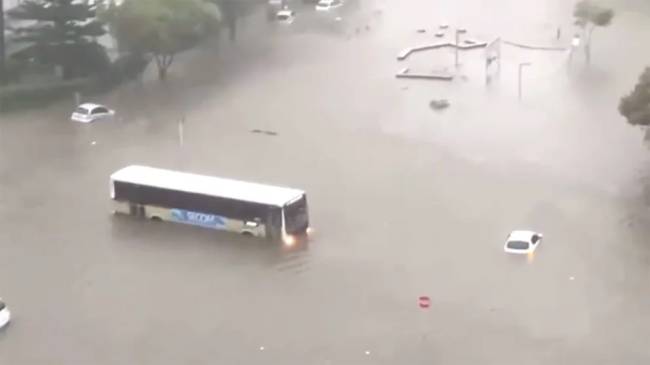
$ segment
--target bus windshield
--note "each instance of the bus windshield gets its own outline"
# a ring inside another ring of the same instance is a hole
[[[309,225],[307,206],[306,196],[302,195],[299,199],[286,205],[284,208],[286,231],[289,234],[295,234],[304,233],[307,229]]]

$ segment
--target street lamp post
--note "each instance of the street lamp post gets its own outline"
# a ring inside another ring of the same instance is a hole
[[[455,32],[455,67],[458,68],[459,64],[459,41],[460,33],[459,29],[456,29]]]
[[[455,67],[458,68],[459,66],[459,52],[460,34],[465,33],[467,29],[463,28],[456,28],[455,31]]]
[[[569,56],[569,62],[571,65],[572,61],[574,52],[577,50],[580,45],[581,39],[580,41],[580,36],[577,34],[575,34],[572,39],[571,44],[571,46]]]
[[[528,66],[532,65],[531,64],[530,62],[521,62],[523,63],[519,63],[518,72],[518,97],[520,101],[522,97],[522,75],[523,67]]]

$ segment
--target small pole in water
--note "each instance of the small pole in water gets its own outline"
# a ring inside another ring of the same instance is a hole
[[[181,147],[183,147],[184,141],[184,129],[185,117],[182,117],[179,121],[178,125],[179,145]]]

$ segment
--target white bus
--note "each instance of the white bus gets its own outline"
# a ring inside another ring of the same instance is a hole
[[[226,179],[149,167],[133,165],[118,170],[110,176],[110,192],[114,205],[114,212],[157,220],[177,222],[215,229],[224,230],[275,240],[281,240],[288,245],[292,245],[298,237],[302,236],[308,232],[309,222],[305,192],[301,190]]]

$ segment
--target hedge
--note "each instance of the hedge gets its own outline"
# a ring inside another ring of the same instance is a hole
[[[95,83],[93,79],[76,79],[72,80],[43,84],[23,84],[11,85],[0,88],[0,112],[8,112],[20,109],[26,108],[43,106],[53,102],[72,95],[76,92],[82,92],[90,90]]]
[[[34,108],[43,106],[64,98],[73,96],[76,91],[86,95],[107,92],[121,83],[132,79],[143,73],[151,58],[140,55],[130,54],[118,58],[105,73],[89,78],[77,79],[44,84],[15,84],[0,88],[0,113],[13,111],[28,108]]]

